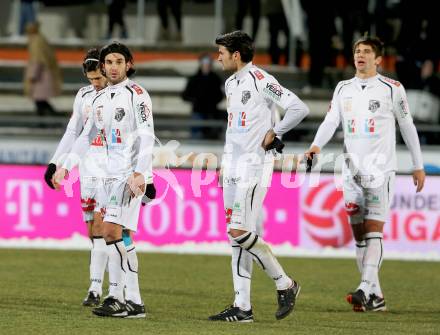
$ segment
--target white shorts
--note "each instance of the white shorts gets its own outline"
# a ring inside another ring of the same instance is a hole
[[[351,224],[357,224],[362,223],[365,219],[369,219],[384,222],[388,219],[389,208],[394,192],[395,171],[383,174],[383,182],[376,183],[377,181],[371,179],[371,176],[354,176],[348,175],[344,176],[343,187],[345,206]]]
[[[96,199],[100,181],[100,179],[96,177],[80,177],[81,206],[83,213],[83,220],[87,222],[88,221],[93,221],[93,214],[96,209]]]
[[[252,177],[249,178],[248,181],[243,183],[242,176],[237,177],[233,176],[223,176],[223,193],[225,213],[227,226],[227,230],[234,229],[246,231],[256,232],[257,228],[257,222],[262,214],[262,207],[267,191],[267,183],[262,184],[260,171],[251,171]]]
[[[130,196],[130,189],[126,183],[126,179],[110,178],[103,180],[102,184],[98,191],[97,202],[97,207],[100,208],[103,215],[103,221],[117,224],[122,226],[127,229],[134,231],[137,231],[138,222],[142,197],[141,196],[134,198]]]

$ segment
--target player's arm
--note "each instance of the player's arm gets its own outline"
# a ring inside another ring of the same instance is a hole
[[[153,175],[153,163],[151,158],[149,162],[147,170],[145,174],[145,183],[146,185],[145,192],[142,198],[142,205],[144,206],[155,199],[156,197],[156,189],[154,184]]]
[[[341,117],[339,99],[338,97],[339,85],[338,85],[335,90],[329,109],[324,120],[321,124],[316,134],[313,142],[309,150],[306,151],[305,155],[308,160],[312,160],[314,155],[320,153],[322,148],[328,143],[333,136],[341,121]]]
[[[59,188],[61,182],[71,170],[79,164],[81,160],[81,157],[84,157],[88,150],[91,143],[98,133],[98,130],[95,124],[93,117],[89,117],[79,137],[75,141],[70,152],[66,157],[61,168],[58,169],[55,174],[53,179],[55,188]]]
[[[130,177],[128,182],[131,189],[135,196],[144,194],[145,190],[145,184],[148,183],[149,175],[152,168],[152,162],[154,142],[155,141],[153,117],[152,112],[152,103],[148,93],[144,92],[134,99],[134,109],[137,132],[140,142],[137,162],[132,176]]]
[[[393,104],[393,111],[399,125],[400,130],[403,139],[410,152],[413,165],[413,175],[414,185],[417,187],[415,192],[419,192],[423,189],[425,178],[425,174],[423,164],[423,160],[420,145],[418,134],[411,115],[410,112],[404,87],[401,85],[394,89]]]
[[[277,136],[281,136],[292,129],[302,121],[309,113],[309,109],[304,102],[301,101],[294,93],[280,85],[276,79],[270,75],[260,80],[255,80],[258,90],[268,102],[272,102],[284,109],[285,113],[283,118],[275,124],[274,128],[268,131],[263,142],[263,148],[267,149],[271,149],[271,145]]]
[[[81,105],[80,101],[81,97],[80,92],[78,92],[75,98],[73,106],[73,112],[65,131],[64,135],[59,143],[55,152],[48,165],[44,176],[45,180],[49,187],[54,188],[53,182],[52,178],[58,166],[62,165],[63,161],[65,157],[70,151],[75,141],[79,135],[83,127],[81,115]]]

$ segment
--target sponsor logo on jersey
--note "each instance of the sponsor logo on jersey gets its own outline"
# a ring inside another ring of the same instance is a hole
[[[225,211],[225,216],[226,224],[230,224],[231,223],[232,209],[233,208],[226,208]]]
[[[243,90],[242,95],[241,101],[244,106],[247,102],[248,102],[251,97],[251,92],[249,91],[244,91]]]
[[[110,199],[109,204],[113,205],[117,205],[117,200],[115,195],[112,195]]]
[[[83,120],[85,120],[84,123],[85,124],[88,118],[92,112],[92,106],[88,105],[86,105],[84,106],[83,115]]]
[[[233,207],[233,211],[241,211],[241,207],[239,202],[234,202]]]
[[[345,204],[345,209],[348,216],[353,216],[359,213],[360,208],[356,203],[348,202],[346,203]]]
[[[379,195],[375,194],[371,194],[368,198],[367,196],[366,203],[367,203],[366,205],[370,207],[376,207],[374,208],[381,207],[381,203]]]
[[[352,112],[352,99],[350,96],[349,98],[345,98],[343,102],[343,108],[344,112],[348,112],[346,113]]]
[[[125,114],[124,108],[116,108],[115,117],[114,117],[116,121],[120,122],[123,118],[124,118]]]
[[[354,134],[356,131],[355,123],[355,119],[351,119],[347,120],[347,132],[350,134]]]
[[[401,85],[400,82],[397,81],[387,77],[382,77],[383,79],[389,83],[390,83],[398,87]]]
[[[97,105],[96,111],[97,119],[99,122],[103,122],[103,105],[99,105],[98,107]]]
[[[255,70],[254,73],[254,74],[258,80],[262,80],[264,77],[264,76],[259,70]]]
[[[377,100],[369,100],[369,105],[368,110],[373,113],[377,111],[380,107],[380,102]]]
[[[133,83],[131,86],[136,92],[139,95],[141,95],[143,92],[142,88],[137,85]]]
[[[112,130],[112,143],[114,144],[118,144],[122,143],[122,141],[120,129],[115,128],[113,129]]]
[[[373,119],[365,119],[365,132],[368,133],[374,133],[375,131],[375,120]]]
[[[240,127],[246,127],[246,112],[239,112],[238,115],[239,116],[237,121],[237,125],[240,129]]]
[[[233,114],[234,113],[228,113],[228,127],[231,127],[232,126]]]
[[[105,140],[104,134],[102,130],[96,135],[96,136],[93,140],[91,144],[91,146],[96,146],[100,147],[104,146]]]
[[[283,92],[281,87],[279,84],[273,83],[267,83],[265,88],[262,90],[276,100],[280,100],[282,96]]]
[[[140,124],[147,122],[147,120],[149,115],[149,111],[147,105],[146,107],[144,102],[140,102],[142,103],[138,104],[138,111],[139,123],[142,123]]]
[[[409,114],[406,101],[403,99],[402,98],[399,102],[399,107],[400,113],[402,118],[406,118],[408,115]]]

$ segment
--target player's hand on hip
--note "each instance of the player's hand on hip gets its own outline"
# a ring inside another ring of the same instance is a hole
[[[132,195],[132,196],[137,197],[143,195],[145,191],[145,178],[143,174],[138,172],[134,172],[128,179],[127,184],[129,185]]]
[[[51,180],[53,184],[55,189],[59,191],[61,183],[64,179],[68,178],[68,171],[64,168],[59,168],[55,173],[52,178]]]
[[[266,134],[262,143],[262,146],[265,151],[269,150],[269,146],[271,145],[274,140],[276,135],[272,128]]]
[[[417,187],[416,190],[417,193],[421,191],[423,189],[426,176],[425,171],[422,169],[418,170],[414,170],[413,173],[413,177],[414,185]]]

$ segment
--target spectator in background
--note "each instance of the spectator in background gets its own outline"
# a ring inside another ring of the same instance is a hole
[[[245,16],[249,8],[251,14],[252,20],[252,33],[251,37],[255,42],[258,31],[261,9],[261,4],[260,0],[237,0],[237,4],[238,6],[236,16],[236,30],[242,30],[243,22]]]
[[[169,28],[168,11],[168,7],[170,8],[171,12],[174,17],[176,25],[177,30],[176,34],[173,39],[178,42],[182,42],[182,0],[157,0],[157,8],[160,19],[161,26],[159,33],[159,41],[163,41],[172,40]]]
[[[309,73],[309,86],[316,88],[322,87],[324,71],[325,66],[329,65],[332,54],[332,37],[336,34],[334,20],[335,20],[334,9],[334,3],[325,1],[302,0],[301,3],[302,7],[307,15],[307,24],[309,39],[309,53],[311,63]]]
[[[0,37],[6,36],[10,35],[10,31],[9,33],[8,28],[9,19],[11,16],[11,2],[7,1],[1,1],[0,4]]]
[[[25,34],[25,30],[28,24],[36,22],[36,18],[34,4],[34,0],[21,0],[20,7],[20,12],[19,31],[19,35],[23,35]]]
[[[427,58],[422,65],[421,70],[421,85],[420,89],[428,92],[440,98],[440,79],[437,75],[435,71],[435,66],[433,60]]]
[[[120,28],[120,37],[125,39],[128,38],[127,28],[124,22],[124,18],[123,17],[126,4],[126,0],[106,0],[108,11],[108,26],[107,39],[111,39],[113,35],[113,31],[116,24],[118,24]]]
[[[435,6],[435,2],[430,2],[426,0],[420,0],[416,2],[412,1],[402,1],[400,5],[401,24],[401,28],[396,42],[398,55],[396,65],[396,72],[399,79],[405,83],[407,89],[418,89],[420,86],[422,66],[426,59],[438,59],[439,53],[438,39],[439,23]]]
[[[54,108],[49,104],[48,99],[60,94],[62,82],[61,73],[56,60],[54,49],[48,43],[45,37],[39,31],[39,24],[35,22],[27,25],[26,30],[28,38],[28,48],[29,58],[25,73],[24,82],[24,88],[25,94],[31,98],[35,102],[38,115],[55,114]]]
[[[280,56],[284,55],[285,59],[285,63],[288,63],[289,53],[289,30],[286,18],[281,1],[282,0],[265,0],[263,3],[263,12],[267,17],[269,24],[270,43],[269,44],[269,52],[271,59],[272,64],[280,64]],[[280,47],[278,41],[279,34],[280,32],[284,35],[286,42],[283,48]]]
[[[182,94],[182,98],[187,101],[193,104],[192,117],[195,120],[202,120],[219,119],[219,113],[216,105],[223,99],[223,93],[221,89],[222,81],[218,75],[212,70],[212,57],[208,54],[203,54],[199,59],[199,68],[196,74],[189,78],[185,89]],[[213,139],[217,138],[219,133],[216,129],[204,127],[192,127],[192,138],[201,138],[201,137]]]
[[[338,0],[334,2],[337,11],[337,15],[342,19],[342,31],[343,53],[344,58],[347,64],[353,64],[352,45],[357,38],[370,30],[370,21],[368,7],[369,0],[359,0],[355,1],[349,0]]]

